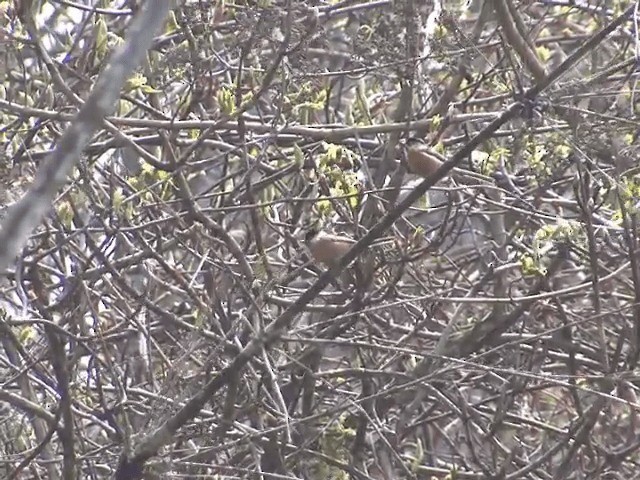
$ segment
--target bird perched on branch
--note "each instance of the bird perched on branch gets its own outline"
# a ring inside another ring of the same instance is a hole
[[[312,226],[305,234],[305,242],[311,253],[313,260],[318,263],[322,263],[330,267],[336,265],[343,256],[352,248],[357,241],[348,236],[331,234],[321,231]],[[368,249],[394,244],[394,237],[387,236],[387,237],[376,238],[367,248]]]
[[[356,242],[349,237],[329,234],[311,227],[305,235],[305,241],[313,258],[316,262],[331,266],[335,265]]]
[[[425,178],[429,178],[436,173],[443,163],[431,149],[419,138],[411,137],[406,140],[405,146],[406,148],[406,161],[409,171],[414,174],[421,176]]]

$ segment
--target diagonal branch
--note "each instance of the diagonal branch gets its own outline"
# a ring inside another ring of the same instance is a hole
[[[4,271],[24,245],[33,229],[37,227],[50,207],[56,193],[64,184],[74,165],[96,130],[100,127],[105,116],[112,112],[124,82],[143,59],[153,40],[153,36],[161,27],[171,4],[165,0],[148,0],[132,23],[128,33],[128,40],[113,57],[109,65],[102,74],[86,102],[78,113],[74,122],[66,131],[46,162],[40,169],[31,188],[19,201],[10,208],[0,228],[0,271]]]

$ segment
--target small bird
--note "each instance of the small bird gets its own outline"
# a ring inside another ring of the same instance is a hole
[[[415,137],[411,137],[406,140],[406,162],[408,166],[408,170],[412,173],[423,177],[428,178],[437,172],[443,163],[423,141]]]
[[[330,234],[319,230],[312,226],[305,234],[305,242],[309,249],[314,260],[319,263],[323,263],[330,267],[338,263],[341,258],[354,246],[357,241],[347,236]],[[381,237],[372,242],[367,249],[381,247],[394,243],[394,237]]]
[[[347,237],[329,234],[311,227],[305,236],[305,242],[309,249],[314,260],[319,263],[323,263],[329,266],[335,265],[347,252],[356,242],[352,239]]]

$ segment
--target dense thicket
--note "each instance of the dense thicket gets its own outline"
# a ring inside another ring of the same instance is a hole
[[[493,478],[638,478],[637,366],[640,353],[640,270],[637,258],[639,196],[635,76],[638,35],[634,10],[621,3],[496,0],[436,3],[421,1],[178,1],[135,74],[127,79],[115,105],[93,92],[117,86],[98,82],[116,50],[154,33],[129,28],[144,2],[33,1],[0,2],[0,201],[3,241],[24,245],[0,279],[0,477],[5,478],[298,478],[302,479]],[[86,118],[98,122],[67,180],[50,207],[33,178],[76,139]],[[343,261],[316,263],[304,240],[310,228],[360,240]],[[408,138],[418,138],[446,163],[426,180],[406,170]],[[10,224],[33,211],[19,209],[22,196],[45,204],[47,215],[25,242]],[[98,107],[115,108],[103,121]]]

